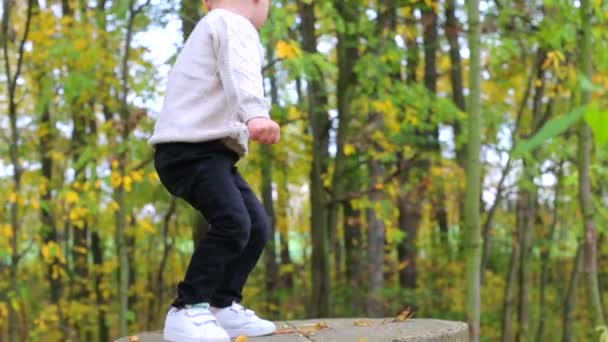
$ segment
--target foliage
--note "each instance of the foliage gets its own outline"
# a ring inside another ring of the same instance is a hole
[[[335,316],[367,316],[369,279],[374,271],[383,273],[383,289],[377,294],[384,315],[394,317],[406,307],[412,307],[413,316],[465,320],[465,272],[463,215],[465,186],[464,147],[470,134],[465,126],[470,110],[458,104],[455,93],[469,94],[470,47],[466,41],[467,15],[463,1],[329,1],[273,0],[270,22],[260,31],[267,56],[264,69],[267,91],[278,95],[271,114],[282,126],[282,142],[271,148],[272,201],[275,211],[275,260],[261,259],[245,290],[246,302],[262,314],[281,319],[305,318],[311,311],[311,211],[310,188],[314,147],[307,88],[318,81],[328,102],[320,111],[327,116],[327,144],[322,169],[324,204],[337,221],[328,235],[330,250],[324,257],[331,260],[331,314]],[[168,67],[181,46],[179,7],[188,1],[6,1],[0,43],[4,49],[0,103],[0,261],[0,341],[111,340],[121,334],[121,322],[132,331],[159,329],[193,249],[193,237],[198,227],[191,207],[166,193],[154,171],[152,150],[147,144],[162,97]],[[512,317],[518,317],[517,301],[527,302],[530,337],[541,331],[540,341],[561,339],[564,304],[582,230],[578,198],[576,127],[585,121],[594,132],[590,177],[599,243],[606,240],[608,217],[608,119],[606,90],[608,86],[607,2],[592,1],[593,74],[588,79],[578,70],[580,18],[576,1],[494,1],[481,5],[481,164],[481,224],[488,247],[482,272],[481,341],[494,341],[504,335],[505,306],[515,307]],[[515,302],[504,300],[513,260],[521,246],[522,194],[530,194],[531,236],[526,267],[530,275],[528,283],[515,281]],[[572,340],[608,339],[605,326],[595,331],[582,284],[575,294]],[[260,146],[252,142],[250,155],[237,166],[260,194],[264,181],[261,170],[267,161]],[[385,238],[382,270],[370,270],[369,240],[372,217],[380,220]],[[302,4],[314,4],[317,52],[306,51],[300,26]],[[606,244],[598,243],[599,283],[605,286],[608,273]],[[121,272],[128,274],[128,309],[121,321],[119,281]],[[274,261],[279,277],[271,299],[266,280]],[[445,20],[449,3],[455,3],[456,28]],[[451,53],[450,32],[457,35],[459,66]],[[120,260],[118,242],[125,242],[128,264]],[[437,37],[431,35],[431,17],[438,21]],[[591,92],[590,105],[580,103],[584,91]],[[437,47],[435,63],[427,66],[433,45]],[[19,71],[13,92],[8,81]],[[453,79],[455,68],[462,75],[460,84]],[[436,89],[430,86],[433,73],[436,77]],[[22,53],[19,44],[28,31]],[[28,27],[28,4],[33,7]],[[134,39],[126,41],[129,26]],[[514,323],[512,337],[521,329]],[[174,46],[159,46],[168,39]],[[360,14],[349,18],[350,9]]]

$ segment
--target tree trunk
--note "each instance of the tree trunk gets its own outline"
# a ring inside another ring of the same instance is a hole
[[[425,65],[424,82],[430,97],[436,96],[437,90],[437,82],[438,76],[436,63],[437,59],[437,51],[439,46],[438,35],[438,18],[437,14],[433,8],[423,4],[422,9],[423,41]],[[433,203],[433,215],[435,220],[439,227],[440,235],[444,248],[448,248],[447,242],[448,226],[448,222],[444,184],[442,179],[437,179],[435,185],[436,189],[432,199]],[[433,138],[431,143],[433,151],[437,154],[437,160],[441,160],[441,148],[439,142],[439,129],[437,124],[433,124]],[[432,122],[432,113],[429,114],[429,122]]]
[[[332,198],[341,198],[345,190],[344,178],[349,176],[345,174],[346,158],[344,151],[344,146],[347,140],[348,128],[351,118],[351,102],[356,83],[354,68],[358,60],[358,32],[352,29],[337,32],[337,57],[338,70],[337,93],[338,125],[336,135],[336,153],[332,183]],[[339,210],[342,202],[330,200],[328,207],[328,230],[331,236],[334,255],[334,263],[337,283],[342,273],[342,258],[341,254],[342,248],[341,242],[338,236],[338,224]],[[360,12],[357,2],[341,0],[333,3],[345,27],[351,27],[358,20]]]
[[[311,215],[312,255],[311,265],[312,281],[312,296],[309,311],[311,317],[324,317],[330,314],[330,280],[328,234],[327,229],[327,216],[326,203],[323,184],[323,175],[327,169],[329,136],[328,132],[330,124],[326,108],[328,101],[323,84],[320,79],[312,78],[308,80],[308,108],[313,141],[310,190]],[[317,53],[317,39],[315,31],[316,20],[314,3],[310,2],[298,1],[301,20],[300,26],[304,51],[311,53]]]
[[[279,232],[280,246],[280,255],[281,265],[287,269],[283,272],[281,272],[281,287],[291,292],[294,287],[294,272],[290,252],[288,214],[287,209],[289,206],[288,169],[289,168],[285,167],[281,169],[281,186],[278,193],[277,222],[277,227]]]
[[[414,289],[417,287],[417,273],[416,258],[417,254],[416,247],[417,231],[422,218],[419,202],[416,201],[416,197],[410,194],[417,193],[416,189],[400,194],[399,201],[399,225],[400,229],[406,232],[405,238],[398,248],[398,253],[400,262],[399,269],[399,278],[401,286],[405,288]]]
[[[110,333],[106,314],[107,302],[103,296],[102,285],[104,281],[104,276],[102,271],[103,263],[103,256],[104,252],[101,234],[97,229],[93,229],[91,236],[91,251],[93,262],[93,273],[96,309],[97,313],[97,335],[99,341],[108,341]],[[107,0],[102,0],[97,2],[96,13],[96,21],[100,31],[107,32],[107,23],[105,15]],[[90,130],[93,136],[97,137],[97,129],[94,117],[89,123],[91,127]],[[108,106],[103,103],[103,110],[105,114],[108,110]],[[107,42],[104,40],[101,45],[107,48]],[[105,84],[101,83],[100,88],[104,88]],[[103,34],[100,39],[105,39]],[[109,78],[111,75],[105,75]],[[106,79],[101,77],[100,80]]]
[[[104,281],[103,273],[101,269],[103,264],[103,250],[101,238],[97,231],[93,231],[92,236],[91,247],[94,267],[95,265],[94,280],[95,298],[97,310],[97,319],[98,341],[109,341],[109,328],[106,316],[107,303],[103,296],[102,285]]]
[[[374,206],[367,211],[368,221],[368,235],[367,244],[369,275],[369,284],[367,302],[367,315],[373,317],[384,315],[384,310],[382,296],[382,291],[384,288],[384,257],[385,253],[384,249],[386,241],[386,234],[384,222],[378,211],[382,208],[382,202],[386,200],[386,196],[381,186],[384,181],[386,170],[385,166],[382,161],[372,157],[368,163],[369,175],[369,186],[372,190],[369,195],[369,200]],[[381,39],[375,52],[380,55],[384,52],[387,44],[391,44],[390,40],[386,39],[386,30],[393,32],[396,24],[395,19],[396,10],[395,3],[389,0],[381,0],[377,9],[378,15],[376,26],[376,35]],[[372,127],[372,131],[381,131],[384,127],[384,121],[382,115],[376,113],[372,113],[369,125]],[[381,147],[374,145],[375,151],[381,152]],[[394,77],[394,72],[390,72],[388,77]]]
[[[517,275],[519,267],[520,243],[519,232],[515,227],[512,240],[512,250],[509,265],[509,269],[506,281],[503,302],[501,342],[510,342],[514,341],[513,312],[514,311],[516,287],[517,283]]]
[[[464,93],[464,85],[462,73],[462,69],[461,48],[459,40],[459,34],[462,30],[461,24],[456,16],[456,0],[446,0],[446,14],[445,33],[449,44],[450,68],[450,78],[452,93],[452,98],[457,107],[463,112],[467,111]],[[454,144],[457,164],[463,169],[465,169],[466,159],[466,147],[462,140],[462,127],[460,119],[455,119],[453,124]],[[462,227],[464,222],[464,202],[459,200],[458,209],[459,227]],[[464,197],[463,191],[459,191],[458,197]],[[482,268],[482,280],[483,278],[483,266]]]
[[[539,323],[536,337],[536,341],[540,342],[544,341],[545,325],[547,318],[552,313],[547,309],[546,298],[546,288],[549,281],[549,273],[551,250],[555,238],[559,215],[559,200],[561,187],[563,180],[563,162],[560,161],[558,170],[555,175],[557,180],[555,186],[553,203],[551,224],[550,225],[548,235],[541,250],[541,268],[539,296]]]
[[[174,245],[174,238],[171,237],[170,230],[171,221],[176,212],[177,205],[177,198],[172,197],[169,207],[163,218],[162,239],[163,248],[162,250],[162,254],[156,276],[154,288],[155,288],[156,295],[154,299],[155,305],[153,310],[150,310],[154,313],[162,312],[161,306],[164,302],[165,296],[165,288],[163,280],[169,258]]]
[[[347,280],[349,285],[352,290],[351,297],[351,305],[354,309],[353,315],[359,315],[365,313],[360,308],[364,307],[363,299],[364,293],[361,288],[361,284],[364,284],[363,261],[362,251],[364,246],[361,223],[363,219],[360,211],[353,208],[350,202],[346,202],[344,206],[344,234],[346,273]]]
[[[591,188],[591,157],[592,141],[591,130],[586,122],[581,121],[578,128],[579,139],[578,148],[578,175],[580,207],[583,219],[584,231],[584,269],[587,280],[587,293],[592,317],[593,327],[603,326],[605,323],[597,272],[597,233],[594,218],[594,211],[593,196]],[[582,73],[587,79],[591,79],[593,71],[592,60],[592,41],[591,22],[593,13],[590,0],[581,0],[580,13],[583,25],[580,57]],[[582,99],[582,105],[588,105],[591,101],[591,91],[583,88]]]
[[[89,296],[87,282],[89,276],[88,263],[89,252],[88,241],[88,223],[85,217],[78,222],[70,222],[70,226],[73,227],[73,241],[71,251],[73,263],[73,269],[71,273],[71,283],[72,287],[70,293],[70,300],[85,302]],[[94,109],[92,105],[89,108],[91,112],[85,112],[85,105],[75,103],[75,101],[68,106],[72,112],[72,119],[73,127],[71,141],[72,162],[74,170],[74,178],[73,191],[79,192],[79,188],[87,182],[86,173],[87,163],[82,161],[83,152],[87,146],[87,117],[92,115]],[[70,18],[74,19],[73,10],[67,1],[62,1],[62,16],[65,18]],[[76,321],[75,326],[76,332],[81,330],[80,322]],[[68,29],[73,29],[72,21],[68,21]],[[79,204],[77,202],[72,209],[77,208]]]
[[[466,309],[471,341],[479,342],[480,334],[480,308],[481,304],[480,291],[481,236],[480,231],[480,193],[481,165],[480,160],[481,138],[481,56],[479,0],[468,0],[470,66],[469,85],[470,89],[469,102],[468,130],[469,140],[467,146],[466,180],[467,180],[465,199],[465,228],[464,247],[466,258]]]
[[[9,154],[10,164],[13,169],[10,206],[10,217],[11,235],[10,242],[11,250],[9,272],[10,294],[16,297],[18,302],[19,294],[18,274],[19,263],[22,256],[20,250],[19,241],[21,230],[20,205],[19,197],[21,192],[21,180],[23,172],[20,159],[20,150],[21,138],[17,124],[17,113],[18,100],[16,96],[17,81],[21,75],[21,69],[23,65],[23,58],[25,51],[25,44],[28,38],[35,0],[28,0],[23,36],[19,41],[15,71],[13,73],[9,52],[9,39],[2,39],[2,43],[4,62],[7,84],[6,88],[7,92],[9,127]],[[9,315],[8,319],[9,333],[10,342],[16,342],[19,338],[18,309],[9,304]],[[4,1],[2,17],[2,37],[9,37],[9,30],[14,3],[10,1]]]
[[[540,159],[537,151],[534,151],[530,160],[524,160],[521,179],[519,186],[518,211],[518,225],[520,240],[519,285],[519,317],[518,324],[519,328],[517,336],[517,341],[528,341],[532,335],[531,329],[530,304],[531,272],[530,267],[532,255],[533,242],[538,203],[538,191],[537,187],[534,183],[534,178],[540,165],[537,161]],[[542,67],[545,60],[545,52],[541,47],[537,54],[537,60],[535,82],[541,82],[535,88],[532,107],[532,132],[538,132],[542,124],[542,101],[544,94],[545,86],[544,71]]]
[[[536,194],[530,189],[520,189],[517,212],[517,229],[519,230],[520,248],[518,277],[519,283],[518,312],[518,326],[517,341],[528,341],[530,334],[530,321],[529,308],[530,304],[529,291],[531,274],[529,265],[531,256],[533,228],[536,209]],[[523,177],[527,177],[524,173]]]
[[[134,23],[136,18],[143,9],[149,4],[150,0],[148,0],[143,4],[136,6],[136,0],[130,0],[127,17],[126,35],[123,52],[120,79],[121,89],[120,108],[119,112],[121,121],[121,136],[118,145],[118,151],[116,158],[118,164],[117,171],[121,181],[114,193],[114,199],[119,207],[115,214],[116,228],[116,242],[117,252],[119,259],[119,284],[118,288],[119,304],[119,331],[122,336],[127,335],[128,331],[128,321],[129,277],[130,268],[129,261],[128,243],[126,234],[127,224],[127,218],[130,213],[127,211],[125,198],[126,194],[125,188],[123,180],[126,174],[126,169],[128,160],[127,150],[127,146],[130,134],[129,122],[130,114],[127,97],[130,90],[128,82],[129,76],[129,63],[131,52],[131,45],[134,33]]]
[[[273,191],[272,187],[273,181],[273,173],[272,162],[274,158],[272,146],[262,144],[261,149],[262,165],[261,163],[262,193],[263,204],[270,221],[270,238],[265,248],[264,254],[265,262],[265,283],[267,298],[268,310],[271,318],[278,318],[279,312],[279,299],[278,295],[279,285],[279,272],[278,268],[275,238],[276,226],[276,218],[273,200]],[[276,83],[275,68],[273,67],[268,72],[267,78],[270,80],[271,90],[271,98],[273,106],[278,104],[278,89]],[[273,46],[268,46],[266,50],[267,51],[269,60],[274,60]]]
[[[417,232],[420,224],[422,208],[420,200],[422,189],[411,189],[416,181],[415,175],[411,175],[412,171],[406,170],[405,165],[408,161],[404,157],[402,153],[398,153],[398,162],[401,172],[399,179],[400,194],[397,205],[399,212],[399,227],[401,231],[405,233],[405,238],[400,243],[398,247],[399,267],[399,275],[400,285],[405,288],[415,289],[417,285],[416,280],[417,276],[416,257],[417,256],[416,243]],[[407,56],[407,76],[406,81],[409,87],[417,82],[416,73],[419,62],[419,49],[416,37],[406,36]],[[409,24],[415,27],[415,22]],[[407,186],[411,187],[406,189]]]
[[[378,206],[368,209],[368,233],[367,246],[369,274],[369,284],[367,302],[367,315],[371,317],[378,317],[384,314],[382,295],[382,291],[384,287],[384,250],[386,238],[385,226],[383,220],[378,215],[376,210],[385,199],[385,193],[380,189],[376,189],[376,185],[381,183],[385,173],[385,169],[380,161],[370,161],[369,165],[370,173],[370,187],[374,188],[369,197],[370,202]]]
[[[583,264],[584,244],[580,244],[577,250],[576,256],[573,262],[571,275],[566,296],[564,301],[563,312],[563,317],[562,324],[564,329],[562,339],[563,342],[572,342],[572,327],[574,320],[575,322],[574,312],[576,305],[576,297],[580,275]]]
[[[45,188],[49,189],[53,178],[53,161],[50,154],[53,148],[54,130],[54,125],[51,118],[48,104],[42,104],[42,111],[39,122],[39,131],[47,133],[40,133],[40,142],[39,147],[41,170],[43,181],[46,185]],[[46,245],[50,243],[58,245],[58,235],[51,204],[53,201],[53,193],[49,190],[46,190],[40,194],[41,198],[40,213],[42,242]],[[63,289],[61,278],[53,276],[58,273],[62,266],[58,257],[53,257],[52,260],[48,260],[46,278],[50,285],[50,300],[51,304],[57,305],[61,297]],[[43,97],[43,93],[48,91],[44,86],[44,82],[41,78],[37,83],[41,85],[40,92],[40,97]]]

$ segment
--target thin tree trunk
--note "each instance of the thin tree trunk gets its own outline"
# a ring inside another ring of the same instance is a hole
[[[541,252],[541,268],[539,296],[539,323],[536,338],[536,342],[544,342],[545,324],[550,313],[547,308],[546,299],[546,288],[549,281],[549,272],[551,252],[552,245],[555,238],[557,225],[559,216],[559,198],[561,194],[561,189],[563,174],[563,162],[560,161],[556,175],[555,174],[557,181],[555,186],[552,213],[552,218],[547,238]]]
[[[399,225],[400,229],[406,232],[405,238],[398,248],[398,254],[400,262],[399,269],[400,269],[399,276],[401,286],[405,288],[414,289],[417,287],[417,267],[416,258],[417,254],[416,247],[417,232],[422,218],[419,202],[416,201],[416,197],[410,194],[419,192],[415,189],[411,189],[407,194],[401,194],[399,198]]]
[[[465,234],[464,243],[466,259],[466,303],[467,321],[469,325],[470,340],[476,342],[480,339],[480,309],[481,305],[480,290],[481,240],[480,221],[480,193],[481,165],[480,161],[481,139],[481,61],[479,0],[468,0],[468,6],[470,65],[469,85],[470,89],[469,102],[468,130],[469,140],[467,146],[467,160],[466,177],[467,181],[465,199]]]
[[[10,139],[9,152],[10,163],[13,169],[12,181],[13,185],[11,190],[13,198],[10,202],[10,214],[11,236],[10,241],[11,251],[9,274],[10,292],[15,296],[19,296],[18,279],[18,266],[21,258],[19,242],[19,237],[21,232],[20,203],[18,196],[21,192],[21,179],[23,172],[21,165],[19,147],[21,143],[21,139],[17,124],[17,99],[16,95],[17,81],[21,74],[25,52],[25,44],[28,38],[35,0],[28,0],[26,17],[23,36],[19,41],[16,66],[14,73],[11,69],[9,50],[9,29],[14,2],[3,0],[2,35],[6,39],[2,39],[4,63],[7,82],[6,88],[7,92]],[[19,338],[18,309],[9,304],[9,338],[11,342],[16,342]]]
[[[363,257],[361,252],[364,246],[361,223],[363,219],[360,211],[353,208],[350,202],[344,203],[344,240],[346,255],[345,254],[346,268],[346,275],[349,285],[352,290],[351,297],[351,305],[354,309],[353,315],[358,315],[363,314],[363,310],[364,304],[362,299],[364,292],[360,287],[364,283],[363,268]]]
[[[430,97],[436,96],[438,75],[436,63],[437,59],[437,51],[439,46],[438,35],[438,18],[437,14],[433,8],[423,4],[422,9],[423,41],[425,66],[424,81]],[[444,187],[443,180],[439,179],[436,185],[436,191],[433,197],[433,215],[435,220],[439,227],[441,241],[444,244],[444,248],[448,248],[447,242],[448,226],[448,222],[445,191]],[[439,143],[439,127],[434,123],[433,132],[432,150],[437,154],[437,160],[441,160],[441,147]],[[432,112],[428,117],[432,117]]]
[[[385,226],[383,220],[378,215],[374,207],[368,210],[368,231],[367,246],[369,274],[369,284],[366,310],[369,317],[378,317],[383,315],[384,310],[383,306],[382,293],[384,286],[384,275],[383,271],[384,265],[384,249],[386,238]],[[370,181],[369,185],[375,189],[369,194],[370,203],[379,204],[386,199],[383,191],[375,188],[375,185],[381,183],[385,173],[385,169],[380,161],[371,161],[369,166],[370,170]]]
[[[270,238],[265,248],[264,254],[265,262],[265,285],[267,297],[268,310],[271,318],[278,318],[279,312],[279,299],[278,295],[279,283],[279,272],[278,268],[275,238],[276,226],[276,218],[273,200],[273,191],[272,187],[273,181],[273,173],[272,162],[274,158],[272,146],[266,145],[261,145],[262,163],[261,167],[262,185],[262,199],[265,210],[270,220]],[[267,77],[270,81],[271,89],[271,98],[273,106],[278,104],[278,90],[276,82],[275,67],[269,69]],[[267,51],[269,60],[274,60],[273,46],[267,46]]]
[[[504,168],[497,186],[494,202],[488,211],[483,225],[482,232],[483,239],[481,268],[482,272],[482,283],[483,281],[483,272],[486,268],[487,262],[491,245],[491,230],[494,220],[495,215],[503,198],[503,193],[505,189],[505,184],[512,168],[514,160],[513,159],[513,152],[518,140],[522,119],[530,97],[532,93],[532,87],[538,71],[536,68],[530,73],[526,86],[523,97],[520,103],[514,128],[511,134],[511,148],[508,159]]]
[[[93,278],[95,282],[94,286],[97,317],[97,335],[99,341],[108,341],[110,333],[106,314],[107,302],[103,296],[102,285],[104,280],[104,276],[102,271],[104,250],[103,249],[103,241],[99,231],[94,228],[91,235],[91,252],[94,266]],[[100,31],[107,32],[107,25],[105,9],[106,9],[107,0],[101,0],[97,2],[96,12],[96,21]],[[89,123],[91,127],[90,130],[93,136],[97,137],[97,129],[94,117]],[[104,39],[101,45],[107,48],[107,41],[105,41],[105,35],[101,35],[99,39]],[[103,108],[104,114],[108,112],[108,107],[104,103]],[[103,83],[99,85],[104,90],[105,84]],[[100,77],[101,83],[105,77]]]
[[[403,153],[398,153],[398,162],[402,171],[399,177],[399,186],[402,192],[398,197],[397,202],[399,213],[399,227],[401,231],[405,233],[405,238],[400,243],[398,247],[399,267],[399,278],[401,287],[413,289],[417,287],[417,275],[416,258],[417,254],[416,243],[417,232],[420,224],[422,210],[420,201],[422,189],[404,189],[414,183],[411,179],[415,180],[415,176],[411,175],[411,171],[406,171],[404,164],[409,161],[404,158]],[[419,63],[419,49],[416,37],[406,36],[406,44],[408,52],[407,57],[407,75],[406,82],[409,87],[417,82],[416,73]],[[409,24],[415,27],[415,22]]]
[[[170,233],[170,228],[172,217],[175,215],[177,206],[177,198],[172,197],[169,207],[163,218],[162,239],[162,246],[163,244],[162,254],[156,276],[155,283],[152,287],[156,289],[156,295],[154,299],[155,305],[153,306],[154,310],[150,310],[154,313],[161,312],[161,307],[164,303],[165,293],[165,288],[163,280],[169,257],[174,245],[174,240]]]
[[[515,228],[512,241],[512,248],[505,288],[503,301],[502,318],[502,323],[501,342],[510,342],[514,341],[514,336],[513,317],[515,302],[515,297],[517,281],[517,275],[519,267],[520,241],[518,230]]]
[[[572,327],[575,320],[574,313],[576,305],[576,298],[579,280],[580,278],[581,270],[583,266],[584,243],[578,245],[576,256],[573,262],[572,270],[566,296],[564,301],[563,312],[563,318],[562,322],[563,328],[562,342],[572,342]]]
[[[40,140],[39,150],[40,156],[42,177],[47,189],[51,187],[53,176],[53,160],[50,154],[53,148],[54,128],[50,113],[49,107],[47,103],[42,103],[42,112],[39,120]],[[58,245],[58,235],[54,217],[50,205],[53,201],[53,195],[51,191],[47,190],[41,193],[40,218],[42,226],[41,232],[42,240],[45,245],[52,243]],[[58,257],[53,257],[48,263],[48,267],[46,276],[50,286],[50,300],[51,304],[57,305],[61,297],[63,289],[61,278],[52,275],[58,274],[62,266]],[[42,78],[37,81],[41,85],[40,92],[40,97],[44,97],[44,93],[48,91]]]
[[[386,234],[384,222],[378,211],[383,201],[386,200],[386,196],[382,188],[378,186],[384,182],[386,171],[384,163],[372,157],[368,164],[369,172],[369,185],[372,190],[369,195],[369,200],[374,206],[367,211],[368,221],[368,235],[367,244],[369,275],[369,284],[367,302],[367,312],[368,316],[374,317],[383,315],[384,311],[382,296],[382,291],[384,288],[384,257],[385,253],[384,249],[386,241]],[[382,39],[386,36],[385,31],[389,30],[393,33],[395,26],[395,15],[396,11],[395,2],[388,0],[380,0],[378,11],[378,17],[376,25],[376,35]],[[384,127],[384,121],[382,115],[373,112],[370,122],[373,131],[381,131]],[[391,43],[387,40],[386,42],[380,42],[375,53],[380,54],[384,52],[386,43]],[[375,148],[380,152],[381,148],[377,145]]]
[[[128,325],[127,318],[129,303],[129,273],[130,269],[129,262],[128,243],[126,233],[128,212],[126,211],[125,192],[124,182],[121,181],[114,193],[114,199],[119,207],[115,214],[116,226],[116,244],[119,261],[119,287],[118,291],[119,299],[119,331],[122,336],[128,335]],[[134,23],[137,16],[150,2],[150,0],[136,7],[136,0],[130,0],[129,5],[126,34],[122,60],[121,75],[120,79],[121,83],[121,97],[120,101],[121,107],[119,112],[122,126],[121,138],[119,144],[117,157],[118,165],[118,175],[122,181],[126,175],[127,157],[127,145],[130,133],[129,120],[131,114],[128,106],[127,97],[130,90],[128,82],[129,74],[129,63],[131,51],[131,45],[134,33]]]
[[[97,319],[98,341],[109,341],[109,328],[106,316],[106,311],[107,303],[103,296],[102,285],[104,281],[103,273],[101,269],[103,265],[103,250],[101,237],[97,231],[93,231],[92,235],[91,246],[93,261],[95,267],[94,278],[95,299],[97,308]]]
[[[321,79],[308,79],[308,108],[313,140],[310,190],[311,212],[312,258],[311,262],[312,284],[312,298],[309,310],[311,317],[324,317],[330,314],[330,282],[329,251],[327,225],[327,213],[323,182],[323,175],[327,169],[329,134],[329,119],[325,108],[328,102]],[[300,28],[303,42],[303,50],[309,53],[317,53],[317,39],[315,31],[315,4],[311,2],[298,1],[301,20]]]
[[[535,192],[529,189],[521,189],[519,195],[517,212],[518,220],[517,230],[519,230],[520,248],[518,277],[519,283],[518,312],[518,326],[517,341],[527,341],[530,335],[529,295],[530,285],[530,278],[531,276],[529,267],[531,254],[536,202]]]
[[[336,153],[332,183],[332,198],[340,198],[343,194],[345,189],[344,182],[345,175],[346,157],[343,150],[347,137],[351,114],[351,100],[355,89],[356,79],[354,68],[358,60],[358,46],[357,41],[359,37],[357,32],[351,29],[343,32],[337,32],[338,76],[337,96],[338,116],[338,124],[336,136]],[[331,236],[334,255],[334,265],[336,276],[336,281],[339,282],[342,272],[342,246],[338,234],[338,224],[339,210],[342,202],[330,201],[328,205],[328,230]],[[336,9],[344,23],[344,27],[349,27],[359,19],[359,6],[356,2],[341,0],[334,3]]]
[[[531,262],[534,234],[538,203],[538,190],[534,182],[534,178],[537,172],[539,165],[538,161],[539,157],[537,152],[533,152],[531,160],[524,160],[519,192],[518,224],[520,231],[520,235],[519,290],[519,315],[517,341],[527,341],[532,337],[530,312]],[[544,94],[545,86],[544,71],[542,67],[545,60],[545,52],[542,48],[537,51],[537,59],[535,82],[540,82],[540,86],[536,86],[532,106],[532,131],[537,132],[540,128],[542,124],[542,101]]]
[[[459,21],[455,14],[456,10],[456,0],[446,0],[445,7],[446,17],[445,32],[449,45],[450,67],[450,78],[452,93],[452,98],[457,107],[463,112],[467,111],[464,93],[464,85],[462,71],[462,67],[461,48],[459,40],[459,33],[463,30]],[[463,131],[460,119],[455,119],[453,123],[454,143],[457,164],[463,169],[465,169],[466,159],[466,146],[463,142],[462,135]],[[464,201],[459,201],[458,205],[459,227],[462,227],[464,222]],[[459,197],[464,197],[463,191],[459,191]],[[482,280],[483,278],[483,266],[482,268]],[[482,258],[482,266],[484,264]]]
[[[289,206],[288,171],[288,167],[283,167],[281,173],[281,184],[278,195],[277,220],[277,227],[279,232],[280,246],[280,253],[281,265],[286,268],[286,272],[281,272],[281,286],[289,291],[292,291],[294,287],[294,274],[293,265],[290,253],[288,214],[287,209]]]
[[[587,293],[592,317],[593,327],[604,326],[605,322],[598,279],[597,262],[597,234],[594,216],[593,194],[591,188],[591,157],[592,141],[591,130],[586,122],[581,121],[578,128],[579,139],[578,148],[578,170],[579,198],[584,228],[584,269],[587,280]],[[581,0],[580,13],[583,25],[582,30],[582,39],[580,57],[582,73],[587,79],[591,79],[593,71],[592,60],[592,41],[591,22],[593,14],[590,0]],[[582,105],[588,105],[591,101],[591,91],[583,88],[582,99]]]

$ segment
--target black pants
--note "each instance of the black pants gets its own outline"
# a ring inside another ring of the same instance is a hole
[[[245,180],[241,176],[236,167],[239,156],[219,141],[200,143],[170,143],[157,145],[155,155],[155,167],[161,181],[171,194],[184,200],[201,212],[210,225],[210,229],[197,244],[188,267],[184,280],[178,284],[177,297],[172,305],[179,308],[187,304],[207,302],[216,307],[226,307],[231,305],[233,301],[240,302],[242,298],[242,290],[250,273],[256,264],[269,237],[270,228],[269,220],[264,208]]]

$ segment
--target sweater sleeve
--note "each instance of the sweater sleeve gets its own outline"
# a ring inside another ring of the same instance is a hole
[[[245,18],[229,16],[220,16],[213,28],[215,35],[215,46],[218,59],[218,72],[231,107],[233,105],[239,119],[244,123],[256,117],[269,117],[270,105],[264,94],[259,35],[253,26]]]

